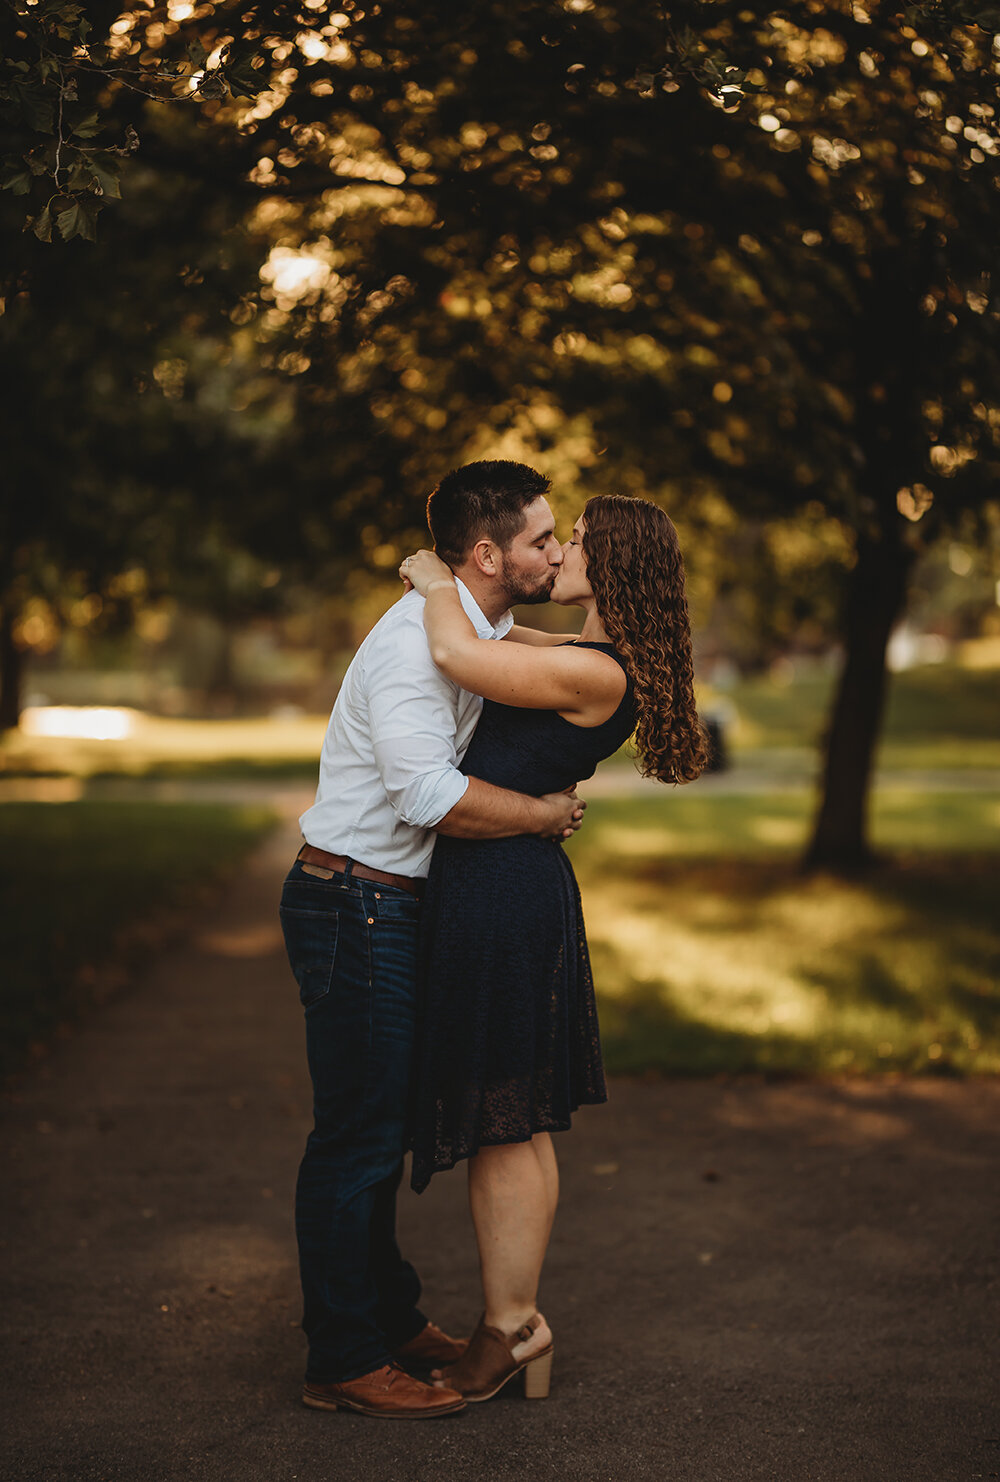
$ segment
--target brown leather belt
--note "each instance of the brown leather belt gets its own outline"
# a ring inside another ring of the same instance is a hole
[[[334,854],[309,844],[304,844],[297,856],[299,860],[324,867],[338,873],[346,873],[349,865],[352,877],[401,889],[419,898],[424,892],[426,881],[421,878],[413,878],[374,869],[346,857]]]

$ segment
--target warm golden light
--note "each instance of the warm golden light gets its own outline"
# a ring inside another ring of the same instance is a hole
[[[896,501],[898,510],[904,517],[912,522],[918,521],[930,508],[933,503],[933,492],[924,485],[918,483],[909,488],[902,488],[897,492]]]
[[[331,264],[312,253],[282,247],[274,247],[260,271],[262,281],[269,283],[280,298],[295,301],[312,292],[317,292],[325,286],[331,275]]]
[[[121,740],[129,736],[134,729],[135,713],[123,707],[94,707],[50,706],[46,707],[28,707],[22,716],[22,728],[26,735],[37,736],[105,740]]]

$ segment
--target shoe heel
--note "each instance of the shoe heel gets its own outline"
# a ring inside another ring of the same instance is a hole
[[[526,1399],[540,1399],[549,1397],[553,1353],[551,1350],[528,1362],[524,1370],[524,1393]]]

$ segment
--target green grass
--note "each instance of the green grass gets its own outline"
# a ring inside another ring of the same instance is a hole
[[[800,792],[724,795],[691,788],[590,803],[586,827],[568,846],[583,889],[608,1067],[617,1073],[819,1073],[928,1070],[961,1074],[1000,1072],[1000,926],[995,905],[1000,854],[1000,792],[882,791],[875,799],[874,836],[893,862],[855,882],[798,875],[795,860],[810,821],[809,799]],[[10,804],[0,811],[0,947],[5,965],[0,1013],[3,1063],[8,1069],[60,1025],[77,1019],[122,976],[122,956],[139,966],[151,949],[134,931],[167,908],[189,905],[219,875],[233,868],[274,819],[266,809],[217,806],[79,802],[62,804]]]
[[[1000,768],[1000,676],[996,669],[974,670],[943,664],[911,670],[890,677],[885,718],[877,761],[880,766],[890,770]],[[726,693],[738,716],[730,738],[735,757],[765,763],[769,753],[791,749],[817,754],[828,718],[836,677],[817,673],[786,684],[767,675],[742,680]]]
[[[571,846],[589,860],[591,851],[623,862],[668,859],[675,857],[795,857],[805,848],[816,802],[808,792],[778,789],[746,793],[715,793],[695,783],[694,787],[647,789],[640,796],[595,799],[587,804],[586,826]],[[933,792],[902,786],[875,791],[872,809],[872,843],[877,850],[1000,851],[1000,789]],[[579,789],[587,797],[586,782]]]
[[[705,1074],[719,1072],[1000,1071],[1000,934],[995,903],[1000,851],[1000,789],[922,791],[917,785],[884,787],[873,795],[872,840],[893,862],[856,882],[800,877],[795,868],[815,806],[809,788],[834,679],[818,674],[786,685],[768,677],[744,680],[727,693],[738,718],[731,737],[735,766],[770,784],[767,791],[726,793],[696,787],[591,801],[586,828],[568,846],[583,887],[609,1066],[615,1071]],[[4,979],[0,1032],[14,1054],[82,1011],[98,990],[86,975],[154,902],[184,903],[212,870],[228,868],[268,824],[263,809],[96,803],[10,804],[1,811]],[[326,718],[201,723],[138,717],[128,740],[107,743],[14,736],[0,743],[0,775],[112,776],[313,780]],[[879,765],[895,773],[1000,769],[1000,672],[941,664],[893,677]]]
[[[10,803],[0,810],[0,951],[4,965],[0,995],[0,1067],[5,1073],[22,1061],[29,1047],[50,1038],[58,1026],[78,1020],[94,1002],[125,979],[123,964],[147,955],[168,910],[189,904],[238,863],[275,821],[267,808],[143,803],[75,802],[62,804]],[[144,951],[136,933],[140,928],[147,938]]]
[[[722,1072],[817,1073],[926,1070],[964,1074],[1000,1072],[1000,922],[996,908],[996,879],[1000,864],[1000,793],[919,795],[895,790],[875,800],[875,841],[896,853],[891,864],[855,882],[799,875],[794,861],[808,822],[808,806],[802,795],[735,796],[684,794],[591,803],[585,828],[569,845],[583,892],[608,1067],[619,1073],[709,1074]]]
[[[169,719],[134,712],[127,737],[112,741],[36,736],[26,730],[0,736],[0,779],[30,776],[118,776],[314,782],[327,716],[194,720]],[[969,669],[949,664],[907,671],[890,679],[886,721],[877,761],[881,768],[897,771],[1000,769],[1000,669]],[[817,671],[787,684],[767,675],[744,679],[720,696],[703,692],[702,704],[723,698],[736,714],[728,738],[735,766],[781,779],[806,781],[815,774],[835,676]]]

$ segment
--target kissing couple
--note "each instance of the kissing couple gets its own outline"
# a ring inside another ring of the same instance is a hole
[[[308,1354],[303,1400],[308,1406],[389,1417],[440,1417],[489,1398],[520,1372],[528,1398],[548,1395],[554,1335],[537,1306],[538,1284],[558,1200],[558,1171],[551,1133],[566,1130],[577,1107],[606,1101],[593,985],[578,888],[562,843],[583,821],[575,786],[633,736],[643,774],[669,783],[695,779],[707,760],[696,709],[683,565],[675,529],[663,510],[645,499],[615,495],[590,498],[565,544],[557,540],[545,476],[518,462],[484,460],[447,474],[428,498],[427,517],[436,552],[418,551],[399,567],[406,591],[366,637],[344,678],[323,743],[316,803],[300,818],[305,842],[284,883],[280,918],[304,1013],[315,1120],[297,1178],[296,1219]],[[468,1342],[449,1337],[419,1310],[421,1283],[396,1242],[395,1209],[405,1150],[412,1149],[412,1186],[422,1191],[433,1175],[465,1160],[483,1287],[483,1316]],[[584,609],[579,639],[514,625],[510,606],[551,601]]]

